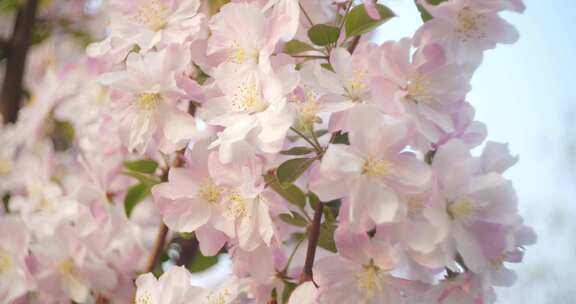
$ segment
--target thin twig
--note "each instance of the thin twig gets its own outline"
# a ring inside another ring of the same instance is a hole
[[[322,155],[322,151],[321,147],[318,146],[311,140],[301,132],[296,129],[297,128],[291,127],[290,128],[290,129],[306,141],[314,148],[318,155]]]
[[[160,259],[161,254],[165,246],[168,231],[168,227],[162,222],[157,234],[153,249],[149,257],[144,273],[153,272],[156,266]]]
[[[318,202],[315,210],[314,217],[311,227],[310,225],[308,240],[309,240],[307,250],[304,267],[300,277],[299,282],[302,283],[313,280],[313,275],[312,270],[315,258],[316,249],[318,245],[319,236],[320,232],[320,228],[323,210],[323,202]]]
[[[311,19],[310,17],[305,10],[301,4],[299,2],[299,7],[300,9],[303,13],[305,17],[310,24],[310,26],[314,26],[314,24]]]
[[[302,58],[319,59],[327,59],[330,57],[323,55],[290,55],[294,58]]]
[[[14,123],[17,119],[18,114],[21,104],[21,100],[23,93],[23,80],[27,54],[32,39],[32,35],[38,4],[38,0],[28,0],[25,5],[21,6],[18,10],[14,28],[11,39],[5,49],[8,55],[6,66],[5,75],[0,96],[0,111],[4,119],[4,123]]]

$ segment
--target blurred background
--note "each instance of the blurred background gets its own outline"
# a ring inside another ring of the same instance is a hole
[[[519,277],[518,282],[511,288],[498,288],[499,303],[518,303],[569,304],[576,303],[576,96],[576,76],[576,37],[574,15],[576,0],[524,0],[528,10],[522,15],[507,13],[503,16],[520,31],[520,39],[515,45],[502,45],[486,54],[484,61],[474,76],[469,101],[477,110],[477,119],[487,124],[489,140],[509,143],[512,154],[520,154],[520,160],[506,175],[512,179],[519,196],[521,213],[528,224],[534,228],[538,235],[538,244],[527,248],[524,264],[512,265]],[[377,38],[381,41],[409,36],[421,25],[418,13],[414,8],[412,1],[402,0],[381,1],[390,6],[400,18],[395,18],[381,28]]]

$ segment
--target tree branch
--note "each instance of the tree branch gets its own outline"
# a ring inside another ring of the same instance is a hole
[[[312,224],[309,229],[308,244],[304,267],[300,277],[299,282],[302,283],[313,280],[313,275],[312,270],[319,238],[321,221],[323,212],[323,203],[319,201],[316,207]]]
[[[16,121],[21,102],[21,98],[23,93],[23,85],[22,85],[27,54],[31,41],[32,35],[38,3],[38,0],[28,0],[25,5],[21,6],[18,10],[14,28],[11,39],[6,48],[8,56],[7,61],[5,75],[0,96],[0,109],[5,123],[13,123]]]
[[[153,249],[151,255],[150,255],[146,266],[144,272],[146,273],[153,272],[156,266],[160,259],[161,254],[163,251],[168,231],[168,227],[162,222],[157,234]]]

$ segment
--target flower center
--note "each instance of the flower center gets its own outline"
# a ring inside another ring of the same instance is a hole
[[[389,174],[392,168],[392,164],[390,162],[371,156],[369,156],[365,161],[362,168],[362,174],[368,176],[376,176],[383,177]]]
[[[221,291],[216,293],[209,294],[206,298],[207,303],[210,304],[223,304],[230,303],[230,299],[231,295],[230,291],[227,289],[225,289]]]
[[[361,99],[361,94],[365,89],[367,87],[366,80],[367,73],[366,69],[360,68],[356,68],[354,71],[354,77],[348,83],[348,92],[350,96],[354,102],[361,102],[362,98]]]
[[[363,270],[359,272],[355,275],[358,286],[361,290],[369,292],[373,292],[377,288],[378,284],[378,277],[379,269],[374,265],[364,265]]]
[[[432,101],[431,98],[430,93],[431,81],[425,78],[421,77],[417,77],[417,78],[409,82],[406,88],[407,93],[409,99],[415,102],[421,102],[428,103]]]
[[[168,11],[168,7],[162,3],[158,0],[149,0],[143,4],[135,15],[134,17],[138,23],[142,24],[148,27],[154,31],[158,31],[162,29],[166,26],[167,22],[166,18]]]
[[[12,171],[12,163],[10,160],[6,159],[0,159],[0,176],[5,176],[9,175]]]
[[[152,299],[151,295],[149,291],[146,290],[136,297],[136,304],[152,304]]]
[[[260,93],[259,88],[256,84],[252,83],[242,83],[237,89],[235,93],[232,98],[232,106],[236,111],[252,113],[256,112],[260,112],[266,109],[268,105],[262,98]]]
[[[72,258],[67,258],[60,263],[59,268],[60,272],[66,277],[70,278],[74,278],[76,277],[78,273],[74,262]]]
[[[457,26],[456,31],[459,35],[462,41],[466,41],[470,39],[482,39],[486,36],[483,30],[485,19],[484,14],[479,13],[475,11],[469,7],[463,7],[459,12],[457,16]]]
[[[4,273],[5,272],[11,268],[13,264],[12,258],[8,255],[8,253],[1,248],[0,249],[0,274]]]
[[[244,217],[247,213],[246,199],[240,195],[237,191],[232,191],[227,196],[228,200],[228,204],[225,206],[227,210],[231,212],[232,215],[236,218]]]
[[[137,105],[140,110],[148,112],[154,110],[162,100],[162,96],[160,94],[156,93],[141,93],[137,95]]]
[[[464,219],[470,216],[474,211],[474,207],[472,203],[468,200],[466,199],[461,199],[449,205],[448,208],[449,213],[453,219]]]
[[[424,209],[425,205],[423,200],[418,198],[410,198],[407,202],[408,216],[410,217],[414,217],[420,214],[421,214],[422,210]]]
[[[310,130],[317,119],[317,114],[320,110],[321,107],[318,101],[318,97],[316,93],[311,89],[306,87],[304,90],[304,100],[302,101],[296,98],[298,113],[297,128],[303,130]]]
[[[218,202],[219,201],[224,190],[219,186],[215,184],[212,182],[208,182],[200,187],[198,195],[203,199],[209,203],[214,204]]]
[[[244,64],[247,60],[247,53],[245,49],[241,47],[239,43],[237,41],[233,41],[230,47],[228,58],[228,61],[238,64]]]

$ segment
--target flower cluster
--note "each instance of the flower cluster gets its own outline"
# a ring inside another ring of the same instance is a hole
[[[389,8],[375,1],[325,0],[211,1],[189,0],[107,0],[101,9],[108,19],[105,39],[89,45],[85,53],[67,38],[54,35],[32,51],[25,79],[31,94],[16,123],[0,128],[0,190],[5,206],[0,212],[0,303],[26,303],[159,303],[495,303],[494,286],[512,286],[516,274],[506,264],[521,262],[525,246],[535,243],[536,237],[518,213],[516,191],[503,173],[518,161],[505,144],[486,141],[486,127],[474,118],[474,108],[467,100],[472,77],[487,50],[516,41],[519,33],[498,14],[503,11],[523,12],[522,0],[453,0],[416,2],[425,22],[412,37],[376,44],[371,41],[373,30],[395,16]],[[212,287],[190,285],[192,268],[186,260],[185,243],[197,247],[191,260],[225,254],[233,261],[227,279]],[[68,49],[63,57],[55,47]]]

